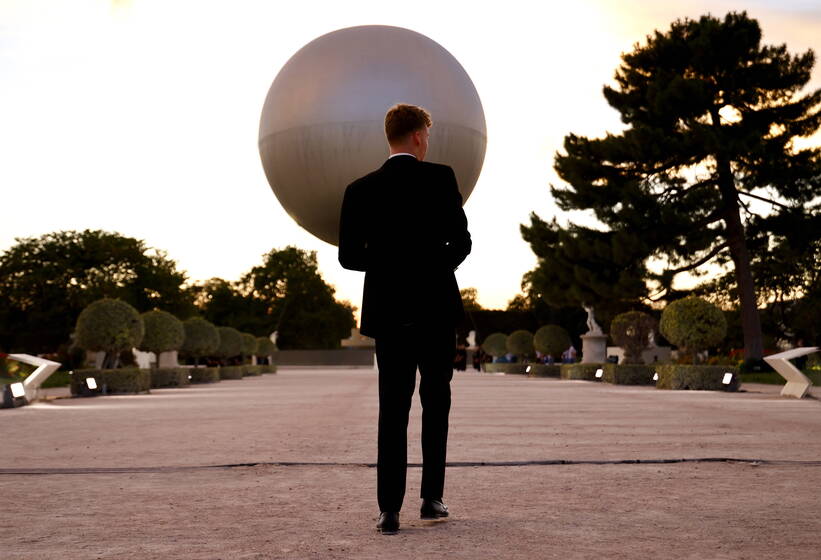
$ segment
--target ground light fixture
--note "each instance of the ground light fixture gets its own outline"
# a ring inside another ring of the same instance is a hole
[[[602,368],[598,368],[595,373],[595,377],[600,380],[603,376],[603,370]]]
[[[0,386],[0,408],[15,408],[25,406],[28,402],[25,396],[25,388],[22,383],[19,382]]]
[[[729,372],[725,372],[722,380],[722,384],[725,385],[729,385],[732,381],[733,377],[733,373]]]
[[[526,368],[525,372],[528,373],[530,373],[532,366],[528,365]]]
[[[14,398],[20,398],[25,396],[25,389],[23,384],[19,382],[17,383],[12,383],[10,386],[11,393]]]
[[[85,379],[86,385],[90,390],[95,390],[98,388],[97,384],[96,379],[92,377],[89,377]]]
[[[654,374],[652,378],[653,381],[658,381],[659,377],[658,373],[656,372],[654,372]]]

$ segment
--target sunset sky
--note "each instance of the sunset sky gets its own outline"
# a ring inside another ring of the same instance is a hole
[[[533,210],[547,220],[558,214],[547,187],[558,180],[552,168],[553,156],[568,132],[597,136],[621,128],[618,114],[605,103],[600,88],[611,80],[621,54],[656,29],[667,29],[672,19],[745,10],[761,22],[766,43],[786,43],[793,54],[811,48],[821,52],[821,1],[704,1],[448,2],[380,2],[109,0],[0,0],[0,179],[3,213],[0,223],[0,252],[13,244],[15,237],[35,236],[61,229],[104,229],[143,239],[151,246],[166,250],[193,281],[217,277],[233,280],[261,261],[262,253],[289,245],[317,251],[322,275],[337,288],[337,296],[360,306],[362,274],[341,269],[334,248],[305,232],[284,212],[266,181],[257,150],[259,116],[268,88],[282,65],[303,45],[326,32],[357,25],[380,24],[406,27],[436,40],[458,59],[472,79],[482,101],[487,122],[488,144],[482,175],[465,207],[475,250],[456,273],[461,287],[477,287],[481,304],[499,308],[518,293],[522,274],[534,266],[535,258],[518,231]],[[815,67],[811,87],[821,87],[821,69]],[[560,221],[586,219],[559,213]]]

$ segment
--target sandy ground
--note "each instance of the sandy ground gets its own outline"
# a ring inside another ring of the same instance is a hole
[[[400,535],[383,537],[375,532],[376,378],[372,370],[283,370],[278,374],[181,389],[156,390],[150,395],[58,400],[0,412],[4,436],[0,445],[0,487],[4,522],[0,526],[0,559],[77,558],[416,558],[427,554],[451,558],[751,558],[818,559],[821,553],[821,402],[812,398],[799,401],[778,398],[778,387],[748,386],[740,393],[658,391],[652,388],[468,373],[455,374],[446,497],[453,517],[435,522],[418,520],[420,468],[411,466]],[[420,462],[418,398],[412,411],[409,459]]]

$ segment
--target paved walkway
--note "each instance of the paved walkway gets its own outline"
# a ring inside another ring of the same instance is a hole
[[[821,401],[781,399],[769,386],[749,386],[741,394],[660,391],[650,388],[458,372],[454,377],[446,500],[453,514],[448,521],[429,522],[418,520],[420,468],[410,468],[401,534],[389,538],[375,533],[376,378],[372,370],[284,370],[278,374],[181,389],[156,390],[150,395],[62,399],[1,412],[0,489],[4,498],[0,551],[3,559],[60,558],[417,558],[428,554],[450,558],[762,558],[817,559],[821,548]],[[421,415],[417,396],[412,413],[409,458],[415,464],[421,460],[418,439]]]

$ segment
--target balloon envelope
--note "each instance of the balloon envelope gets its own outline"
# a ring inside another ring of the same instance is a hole
[[[408,103],[424,107],[431,113],[433,121],[426,160],[450,165],[454,169],[464,202],[470,195],[480,174],[486,147],[486,126],[481,102],[470,78],[456,59],[440,45],[424,35],[403,28],[387,26],[360,26],[334,31],[313,40],[291,57],[278,74],[270,88],[262,110],[259,135],[260,156],[268,182],[285,210],[299,225],[326,242],[337,245],[340,207],[346,186],[354,180],[380,167],[389,154],[384,132],[384,118],[387,110],[396,103]]]

